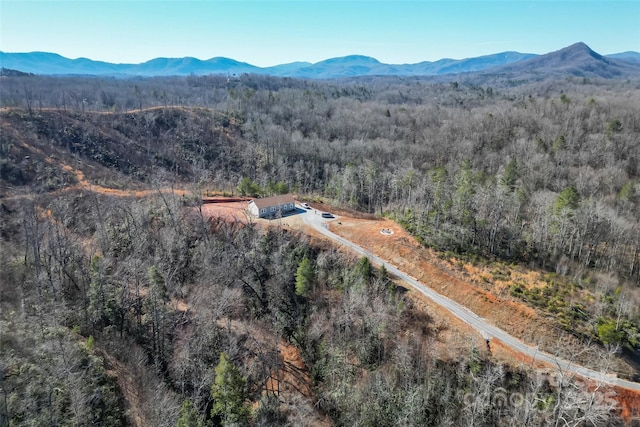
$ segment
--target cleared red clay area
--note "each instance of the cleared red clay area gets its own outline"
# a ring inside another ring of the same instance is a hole
[[[211,218],[223,218],[230,221],[238,221],[244,223],[254,220],[248,211],[248,201],[228,201],[227,198],[208,198],[210,201],[205,202],[203,198],[203,204],[200,208],[204,217]]]

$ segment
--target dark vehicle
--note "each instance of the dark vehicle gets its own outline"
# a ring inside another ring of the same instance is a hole
[[[324,218],[334,218],[334,215],[328,212],[324,212],[320,215]]]

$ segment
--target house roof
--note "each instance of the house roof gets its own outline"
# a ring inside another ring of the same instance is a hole
[[[287,195],[283,195],[271,197],[255,199],[251,201],[259,208],[265,208],[273,206],[278,206],[291,203],[296,203],[292,195],[288,194]]]

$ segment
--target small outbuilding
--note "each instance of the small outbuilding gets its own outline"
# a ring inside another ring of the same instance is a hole
[[[275,217],[295,210],[295,201],[291,195],[282,195],[278,196],[256,199],[249,202],[248,209],[251,214],[260,218]]]

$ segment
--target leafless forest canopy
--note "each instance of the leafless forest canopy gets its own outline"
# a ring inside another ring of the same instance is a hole
[[[287,192],[394,219],[425,245],[472,262],[521,264],[546,271],[552,279],[544,290],[513,285],[510,296],[556,319],[558,327],[640,366],[640,80],[598,80],[573,77],[539,81],[395,78],[312,81],[244,75],[135,79],[23,76],[1,76],[0,219],[0,425],[123,425],[137,418],[153,425],[396,425],[570,425],[614,425],[622,422],[609,405],[586,405],[573,385],[558,388],[525,371],[496,364],[475,348],[445,360],[437,355],[429,342],[439,339],[432,320],[411,303],[382,271],[288,231],[209,220],[183,205],[198,205],[194,198],[157,193],[157,197],[137,200],[71,188],[78,179],[56,165],[56,159],[81,159],[87,179],[112,188],[185,188],[261,196]],[[309,389],[286,393],[273,387],[277,375],[308,376]],[[296,349],[308,372],[282,362],[278,355],[279,339]],[[496,390],[523,395],[527,404],[505,406],[495,401]],[[28,144],[46,154],[25,150]],[[117,382],[108,370],[121,372]]]

